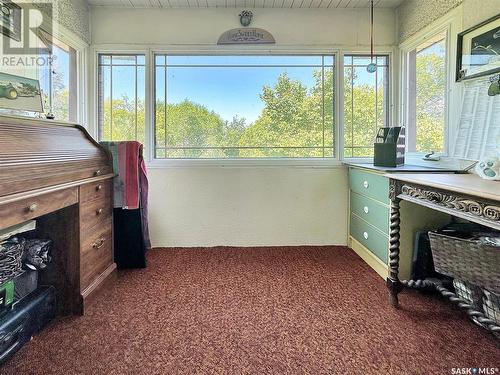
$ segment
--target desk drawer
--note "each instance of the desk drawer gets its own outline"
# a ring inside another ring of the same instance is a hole
[[[93,230],[97,225],[101,226],[108,221],[109,221],[112,215],[112,211],[111,202],[109,197],[103,197],[95,200],[80,204],[80,209],[81,231],[83,235],[87,235],[88,232]]]
[[[77,203],[78,201],[78,188],[74,187],[37,196],[33,198],[29,198],[6,204],[0,205],[0,230],[11,226],[49,213]]]
[[[351,191],[350,198],[350,208],[351,212],[377,228],[387,235],[389,234],[389,208],[374,200]]]
[[[113,254],[111,222],[110,221],[104,225],[93,235],[83,239],[81,251],[80,264],[80,288],[82,291],[86,288],[113,263]]]
[[[111,196],[112,182],[111,178],[107,180],[103,180],[83,185],[80,188],[80,202],[84,203],[95,200],[107,198],[109,199]]]
[[[373,226],[369,224],[354,214],[351,214],[350,229],[351,236],[361,243],[367,248],[385,264],[387,264],[388,258],[388,251],[389,241],[388,237]]]
[[[385,204],[389,204],[389,179],[383,176],[373,173],[363,171],[358,169],[350,168],[349,173],[349,177],[350,189],[355,192],[369,197]]]

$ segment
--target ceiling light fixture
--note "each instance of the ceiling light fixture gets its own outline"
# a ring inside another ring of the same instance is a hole
[[[373,61],[374,54],[373,47],[373,37],[374,17],[374,2],[375,1],[371,0],[370,15],[370,28],[371,26],[370,33],[370,39],[371,37],[370,44],[371,48],[370,52],[371,62],[366,68],[369,73],[374,73],[377,69],[377,65]]]

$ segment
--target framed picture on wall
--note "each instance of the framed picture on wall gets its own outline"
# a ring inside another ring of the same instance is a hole
[[[458,34],[457,57],[457,71],[456,80],[459,81],[466,79],[475,78],[498,72],[500,72],[500,14],[495,16],[459,34]]]
[[[43,108],[40,85],[38,80],[20,76],[13,75],[5,73],[0,73],[0,108],[20,111],[43,112]]]
[[[0,32],[6,36],[11,38],[17,41],[21,41],[21,7],[9,0],[0,0]]]

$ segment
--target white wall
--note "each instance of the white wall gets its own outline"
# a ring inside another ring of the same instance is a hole
[[[450,11],[454,8],[460,6],[462,7],[462,25],[464,30],[474,26],[485,20],[490,18],[500,13],[500,0],[406,0],[397,8],[398,38],[400,44]]]
[[[238,246],[324,244],[345,244],[347,232],[347,174],[344,168],[327,169],[323,168],[222,168],[201,167],[193,168],[150,169],[150,189],[151,193],[150,228],[153,246],[200,246],[233,245]]]
[[[463,0],[462,6],[463,8],[463,26],[464,30],[472,27],[500,13],[500,0]]]
[[[172,45],[188,46],[197,45],[215,45],[220,35],[229,29],[240,27],[238,16],[240,9],[213,8],[205,9],[151,9],[101,8],[93,7],[91,13],[92,44],[117,44]],[[267,9],[251,9],[254,14],[252,27],[261,27],[272,33],[276,39],[277,47],[290,45],[295,46],[300,45],[313,46],[317,45],[332,46],[369,46],[369,12],[368,8],[360,9]],[[375,43],[381,45],[395,45],[395,15],[392,9],[377,9],[375,15]]]
[[[254,246],[260,245],[347,244],[348,190],[346,169],[342,167],[323,168],[303,167],[245,167],[179,167],[150,169],[150,226],[153,246],[208,246],[221,245]],[[238,26],[238,9],[183,9],[165,10],[92,8],[91,13],[92,44],[95,49],[102,50],[117,48],[126,50],[143,49],[183,49],[194,52],[199,48],[217,50],[216,41],[224,31]],[[369,43],[369,9],[334,10],[284,9],[253,9],[254,19],[252,26],[265,28],[274,35],[278,45],[261,47],[267,49],[287,48],[291,50],[318,48],[325,52],[331,52],[340,47],[349,48],[354,51],[367,50]],[[395,43],[395,20],[393,10],[376,10],[375,43],[392,47]],[[251,47],[245,46],[244,51],[250,51]]]

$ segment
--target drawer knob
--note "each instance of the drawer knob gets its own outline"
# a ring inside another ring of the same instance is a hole
[[[364,206],[363,210],[367,215],[369,212],[369,208],[366,206]]]
[[[96,215],[100,215],[103,211],[103,210],[104,209],[100,208],[96,210]]]
[[[101,174],[101,170],[97,170],[94,172],[94,176],[100,176]]]
[[[98,249],[102,247],[104,244],[105,240],[106,239],[102,238],[92,244],[92,246],[94,249]]]
[[[98,185],[97,185],[95,189],[97,190],[95,191],[99,191],[102,190],[102,185],[100,184]]]
[[[368,180],[367,182],[366,179],[363,183],[364,188],[368,188],[369,186]]]
[[[38,205],[35,203],[32,204],[27,208],[29,212],[34,212],[38,209]]]
[[[363,232],[363,237],[366,239],[368,239],[369,236],[367,232]]]

